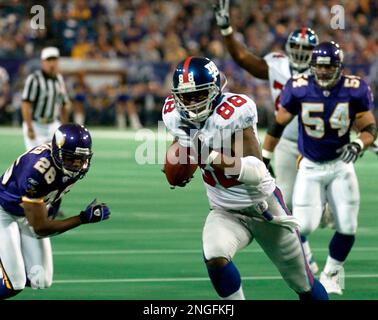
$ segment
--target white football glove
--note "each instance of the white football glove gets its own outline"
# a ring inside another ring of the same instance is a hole
[[[226,36],[232,33],[232,28],[230,25],[229,3],[229,0],[219,0],[218,3],[213,6],[216,19],[216,24],[217,22],[218,27],[220,27],[222,35]]]
[[[298,227],[299,229],[299,223],[297,219],[295,217],[287,215],[288,216],[275,216],[270,213],[268,209],[268,205],[266,201],[262,201],[255,205],[255,209],[264,219],[270,223],[280,225],[284,227],[289,228],[293,233]]]

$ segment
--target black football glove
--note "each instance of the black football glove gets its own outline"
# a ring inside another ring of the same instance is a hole
[[[108,207],[103,203],[98,203],[96,198],[87,206],[85,210],[80,212],[80,219],[83,224],[100,222],[100,221],[108,219],[110,215],[110,211]]]
[[[218,26],[221,30],[225,30],[229,28],[230,27],[229,8],[229,0],[219,0],[218,3],[213,5],[215,17],[216,17],[216,22]]]
[[[270,163],[270,159],[263,157],[263,161],[267,168],[273,178],[275,178],[275,172],[274,172],[273,168]]]
[[[359,144],[355,142],[351,142],[351,143],[345,145],[337,150],[336,152],[341,154],[340,157],[340,159],[346,163],[353,162],[355,162],[362,153],[362,149],[360,145]]]

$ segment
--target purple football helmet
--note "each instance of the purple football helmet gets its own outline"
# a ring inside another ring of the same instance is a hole
[[[318,37],[314,31],[309,28],[303,27],[303,28],[295,30],[291,32],[286,42],[285,49],[288,55],[290,63],[293,68],[298,71],[304,71],[310,67],[310,63],[312,51],[319,42]]]
[[[227,82],[225,81],[222,87],[221,84],[221,74],[214,62],[208,58],[202,57],[194,57],[190,56],[178,64],[173,75],[173,81],[172,92],[174,97],[176,108],[180,112],[181,116],[187,120],[195,122],[202,122],[211,114],[214,100],[220,95]]]
[[[315,77],[315,79],[318,85],[323,88],[330,88],[336,85],[336,84],[340,79],[343,67],[343,52],[337,43],[333,41],[329,42],[323,42],[316,46],[312,53],[311,64],[311,70]]]
[[[58,168],[62,170],[64,174],[73,178],[77,177],[82,179],[88,171],[90,166],[90,161],[93,154],[91,149],[92,147],[92,140],[89,131],[83,126],[76,124],[64,124],[57,129],[52,140],[52,157],[55,164]]]

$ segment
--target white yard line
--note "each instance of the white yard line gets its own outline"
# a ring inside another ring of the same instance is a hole
[[[173,233],[180,234],[185,233],[202,234],[202,225],[197,228],[173,229],[146,229],[113,228],[99,229],[91,229],[71,230],[65,235],[72,236],[89,236],[95,235],[134,234],[164,234]],[[378,228],[374,226],[370,227],[362,227],[358,229],[357,233],[370,234],[378,234]],[[128,214],[136,216],[144,216],[144,215],[148,217],[152,212],[128,212]],[[200,214],[185,214],[185,216],[198,217],[202,219],[205,215],[201,216]],[[79,200],[70,203],[79,204],[83,203]],[[163,214],[173,215],[169,212]],[[123,200],[119,200],[113,202],[119,202]],[[120,215],[123,213],[115,213]]]
[[[190,277],[186,278],[130,278],[108,279],[76,279],[58,280],[54,280],[54,284],[64,284],[97,283],[140,283],[163,282],[206,282],[210,280],[206,277]],[[282,276],[247,276],[242,278],[243,281],[254,280],[263,280],[261,281],[270,280],[282,280]],[[358,278],[378,278],[378,274],[347,274],[346,277],[351,279]]]
[[[70,255],[116,255],[139,254],[193,254],[201,254],[201,249],[131,249],[129,250],[72,250],[56,251],[52,253],[57,256]],[[374,252],[378,251],[378,247],[356,247],[358,248],[353,248],[353,252]],[[248,249],[238,252],[238,254],[249,253],[263,253],[262,249],[257,248],[255,249]],[[312,252],[327,252],[329,248],[312,248]]]

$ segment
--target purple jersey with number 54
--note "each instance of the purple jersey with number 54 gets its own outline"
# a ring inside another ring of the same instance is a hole
[[[21,205],[23,201],[38,203],[54,204],[63,194],[68,192],[72,186],[77,180],[77,178],[71,178],[63,174],[55,165],[51,155],[51,144],[44,144],[25,153],[15,160],[15,161],[0,178],[0,204],[8,213],[18,216],[24,216],[24,210]]]
[[[354,120],[373,108],[372,98],[372,94],[370,89],[366,82],[360,78],[355,76],[342,76],[339,82],[332,88],[328,90],[323,89],[318,86],[313,76],[300,75],[292,77],[286,84],[282,92],[281,99],[281,106],[292,114],[299,116],[299,130],[298,147],[301,154],[305,157],[316,162],[323,162],[335,159],[340,155],[335,151],[350,142],[350,130],[353,124]]]

